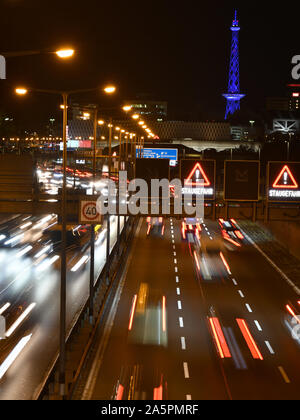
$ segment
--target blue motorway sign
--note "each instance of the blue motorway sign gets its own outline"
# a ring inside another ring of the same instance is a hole
[[[167,149],[149,148],[145,148],[141,150],[137,148],[136,153],[137,158],[141,157],[145,159],[169,159],[170,161],[170,166],[176,166],[176,165],[178,161],[178,149]]]

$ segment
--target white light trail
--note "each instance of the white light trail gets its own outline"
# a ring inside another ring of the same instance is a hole
[[[27,344],[30,340],[32,336],[32,334],[31,334],[27,336],[23,338],[22,338],[16,346],[0,366],[0,380],[3,377],[9,368],[13,363]]]
[[[0,315],[1,315],[12,305],[10,303],[6,303],[1,309],[0,307]]]
[[[47,251],[51,249],[51,246],[49,245],[45,247],[34,256],[36,258],[38,258],[47,253]]]
[[[16,256],[18,258],[19,258],[23,256],[32,250],[33,247],[30,245],[28,246],[24,249],[19,252]]]
[[[25,229],[28,227],[30,227],[32,224],[32,222],[29,222],[25,224],[21,226],[20,225],[20,229],[24,230]]]
[[[32,303],[12,325],[7,331],[5,335],[7,336],[5,337],[10,337],[13,333],[18,327],[25,319],[34,308],[36,305],[36,303]]]
[[[84,256],[75,264],[71,270],[72,272],[76,272],[81,266],[87,262],[89,257],[86,255]]]

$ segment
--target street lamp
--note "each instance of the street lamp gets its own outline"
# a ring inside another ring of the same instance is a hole
[[[116,87],[114,86],[110,86],[112,85],[108,86],[104,88],[104,92],[108,94],[111,94],[116,92]]]
[[[66,258],[67,236],[67,221],[66,206],[67,202],[66,197],[66,178],[67,156],[67,124],[68,102],[69,96],[75,94],[91,92],[99,89],[92,88],[94,89],[85,89],[69,91],[59,91],[43,89],[30,89],[31,90],[40,93],[62,95],[63,103],[60,108],[63,110],[63,179],[61,203],[61,219],[62,229],[61,252],[61,277],[60,300],[60,340],[59,375],[60,395],[65,396],[65,374],[66,352],[65,346],[66,342]],[[24,87],[19,87],[14,90],[16,94],[23,96],[29,93],[29,89]],[[97,109],[95,109],[95,123],[94,146],[94,154],[96,150],[96,139],[98,118],[97,117]],[[93,169],[95,174],[95,157],[94,155]],[[94,284],[90,287],[90,291],[93,291]],[[90,296],[90,303],[94,297]],[[94,235],[92,233],[92,240],[94,239]]]
[[[55,53],[59,58],[66,59],[73,57],[73,56],[75,52],[73,49],[62,49],[55,52]]]

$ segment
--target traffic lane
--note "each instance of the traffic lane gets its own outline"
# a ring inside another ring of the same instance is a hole
[[[180,235],[167,229],[163,240],[146,236],[147,225],[143,223],[137,242],[132,252],[133,256],[128,272],[125,287],[118,308],[114,325],[93,395],[91,399],[106,399],[111,397],[113,389],[117,382],[118,374],[127,363],[128,348],[127,341],[129,317],[132,305],[132,298],[136,293],[141,282],[148,283],[154,289],[158,289],[162,293],[166,290],[167,321],[168,329],[168,346],[164,352],[159,349],[153,353],[150,362],[154,373],[158,367],[155,363],[159,360],[167,379],[168,399],[186,399],[194,389],[195,395],[199,393],[199,378],[194,375],[191,379],[187,355],[192,355],[198,360],[199,349],[203,348],[201,341],[201,335],[196,331],[200,343],[196,343],[194,353],[192,349],[191,340],[187,336],[188,344],[182,340],[185,336],[180,320],[182,314],[178,307],[178,285],[176,281],[176,268],[174,263],[173,241],[181,246]],[[138,360],[147,358],[147,347],[139,351]],[[203,381],[202,395],[205,399],[206,381]],[[193,322],[198,322],[198,315],[190,324],[192,329]],[[117,360],[111,360],[113,354],[117,354]],[[202,372],[207,366],[202,367]],[[186,345],[188,345],[188,349],[186,353]]]
[[[205,307],[201,290],[199,286],[195,269],[188,242],[182,241],[181,234],[181,222],[173,218],[174,234],[174,243],[176,255],[178,262],[178,276],[175,277],[176,287],[176,295],[179,287],[179,294],[176,301],[180,301],[180,310],[177,312],[182,319],[183,325],[180,332],[180,339],[184,337],[184,347],[181,342],[180,351],[183,346],[182,357],[188,363],[189,371],[189,377],[187,381],[191,397],[196,400],[219,399],[223,400],[229,398],[221,367],[218,360],[215,356],[215,351],[207,328]]]
[[[156,291],[162,296],[166,293],[168,328],[171,315],[169,311],[168,286],[165,280],[170,277],[174,280],[174,275],[171,269],[172,257],[170,251],[170,242],[166,234],[163,238],[147,236],[147,225],[143,219],[140,231],[137,234],[135,244],[132,250],[132,257],[126,277],[125,285],[119,303],[114,324],[105,353],[99,376],[95,385],[94,391],[92,395],[92,399],[109,399],[113,395],[113,391],[121,372],[122,367],[126,367],[129,363],[134,363],[134,357],[131,353],[132,346],[129,345],[127,340],[131,309],[132,309],[133,297],[137,294],[141,283],[147,283],[152,291]],[[147,360],[148,351],[146,346],[140,346],[138,355],[136,355],[136,364],[141,360]],[[152,350],[152,356],[148,363],[155,369],[154,363],[156,358],[160,359],[161,349],[157,347],[156,351]],[[168,365],[165,360],[164,366]]]
[[[281,394],[282,398],[289,399],[294,398],[299,399],[300,371],[299,355],[300,349],[298,343],[292,338],[290,333],[284,323],[286,312],[285,307],[288,303],[297,301],[299,298],[285,281],[269,263],[266,259],[251,246],[245,246],[240,252],[228,254],[228,258],[234,274],[238,283],[237,288],[242,289],[244,295],[245,304],[249,304],[253,312],[251,315],[252,320],[258,320],[265,335],[275,354],[273,356],[275,368],[280,382],[284,384]],[[262,345],[267,346],[264,342]]]
[[[27,335],[32,333],[32,337],[13,364],[1,380],[0,395],[0,400],[16,400],[20,399],[29,400],[33,398],[44,378],[45,373],[54,360],[58,349],[59,329],[59,312],[60,306],[59,301],[60,279],[59,271],[52,266],[48,266],[42,271],[34,270],[31,265],[30,270],[14,284],[18,286],[18,291],[22,292],[23,300],[18,300],[29,304],[33,302],[38,304],[14,334],[11,343],[7,342],[5,354],[1,355],[2,359],[13,349],[13,344],[23,338],[22,333]],[[77,315],[85,303],[88,296],[89,286],[89,273],[86,266],[84,270],[79,273],[68,273],[67,280],[67,308],[67,325],[69,330]],[[10,302],[14,302],[16,298],[16,292],[15,287],[10,287],[7,291],[4,300]],[[99,259],[101,255],[101,264],[104,265],[105,245],[101,244],[96,251],[98,256],[96,265],[100,263]],[[111,241],[112,247],[116,240],[115,233],[117,227],[113,224]]]
[[[266,279],[272,278],[275,272],[274,270],[264,258],[256,258],[261,255],[253,252],[253,248],[245,245],[238,252],[227,252],[225,253],[232,275],[230,279],[234,293],[231,298],[223,294],[217,297],[216,290],[212,295],[211,300],[218,302],[225,320],[227,312],[228,323],[230,316],[237,318],[236,312],[233,313],[227,303],[235,301],[237,306],[239,300],[242,306],[243,310],[238,316],[247,321],[250,331],[259,347],[264,358],[264,364],[252,363],[252,372],[256,372],[253,378],[258,383],[259,394],[261,398],[272,399],[289,399],[293,397],[292,386],[287,387],[287,378],[285,368],[286,348],[290,349],[291,343],[286,343],[284,351],[280,352],[274,351],[276,345],[275,336],[279,332],[277,322],[274,323],[274,316],[278,315],[278,307],[273,298],[275,295],[270,287],[268,288]],[[267,327],[266,313],[272,322]],[[257,310],[259,306],[255,303],[261,301],[261,311]],[[238,393],[238,397],[241,398],[240,388],[236,387]],[[246,291],[249,286],[252,290],[252,295]],[[297,356],[295,352],[293,360],[296,362]],[[259,279],[256,272],[260,272],[261,277]],[[267,297],[268,305],[264,304]],[[282,280],[278,282],[282,286]],[[236,324],[234,321],[234,327],[236,330]],[[262,383],[266,386],[261,387]],[[248,384],[252,382],[249,379]],[[257,394],[252,392],[251,395]]]

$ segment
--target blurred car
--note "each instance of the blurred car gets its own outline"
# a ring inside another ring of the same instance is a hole
[[[208,237],[203,237],[205,238],[201,238],[201,244],[199,250],[194,249],[193,254],[196,266],[198,272],[201,276],[201,278],[207,281],[210,280],[221,280],[228,277],[229,274],[231,274],[229,266],[224,256],[224,241],[220,238],[216,238],[212,240]]]
[[[135,343],[144,345],[167,346],[167,331],[166,308],[166,299],[160,291],[151,289],[147,283],[141,283],[138,294],[134,295],[130,317],[128,339],[130,343]]]
[[[168,342],[167,331],[167,322],[166,299],[160,290],[151,289],[148,283],[141,283],[137,294],[133,296],[129,318],[128,333],[128,344],[124,362],[118,382],[115,387],[115,390],[113,398],[119,400],[158,400],[167,399],[167,382],[164,374],[164,370],[166,362],[166,350]]]
[[[147,236],[152,236],[163,237],[164,235],[165,228],[164,219],[161,217],[148,217],[147,220],[147,225],[148,223],[147,230]]]
[[[182,235],[182,239],[184,240],[188,240],[192,243],[196,237],[199,241],[200,239],[201,232],[202,230],[201,225],[199,219],[195,218],[185,218],[182,223],[181,233]]]
[[[219,223],[221,230],[222,236],[226,242],[227,241],[230,244],[236,246],[234,247],[240,248],[244,242],[245,238],[244,236],[236,224],[236,222],[233,218],[228,221],[223,220],[225,219],[219,219]]]
[[[122,367],[120,377],[115,387],[113,399],[118,400],[167,400],[167,382],[163,374],[157,368],[153,368],[150,361],[151,359],[151,354],[149,354],[148,366],[146,365],[137,364],[129,366]]]
[[[297,305],[290,304],[292,303],[287,304],[285,308],[286,310],[284,322],[292,336],[293,339],[299,344],[300,344],[300,300],[299,302],[298,300]]]

